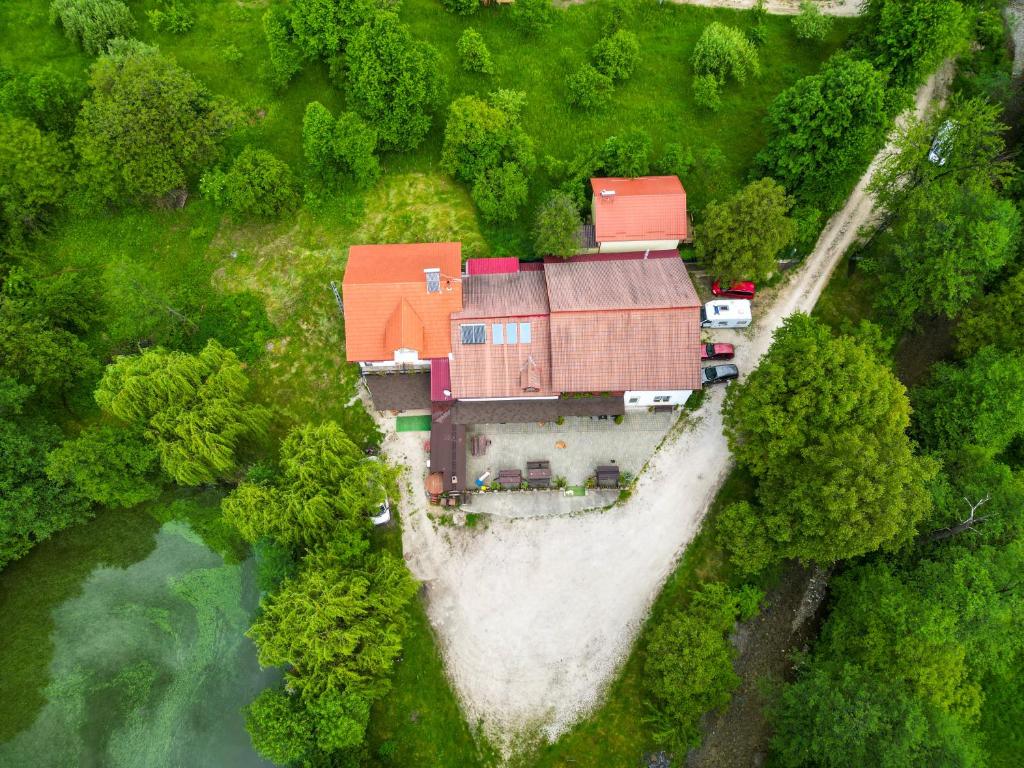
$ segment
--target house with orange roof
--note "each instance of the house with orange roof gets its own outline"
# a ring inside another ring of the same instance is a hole
[[[447,357],[451,351],[450,320],[452,313],[462,310],[461,243],[450,242],[390,245],[355,245],[350,248],[342,288],[346,338],[347,361],[359,363],[364,372],[383,372],[428,370],[431,358]]]
[[[680,244],[692,241],[690,224],[686,204],[686,192],[677,176],[648,176],[635,178],[591,178],[593,224],[584,226],[581,232],[581,249],[585,252],[612,253],[676,250]]]

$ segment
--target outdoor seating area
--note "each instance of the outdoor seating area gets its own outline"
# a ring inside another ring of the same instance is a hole
[[[600,488],[614,488],[618,487],[620,476],[620,471],[618,465],[604,465],[597,467],[596,474],[596,485]]]
[[[514,469],[503,469],[499,471],[497,482],[503,489],[511,489],[520,488],[522,481],[522,474],[520,470]]]
[[[527,483],[532,488],[551,488],[551,476],[550,462],[542,460],[527,461]]]

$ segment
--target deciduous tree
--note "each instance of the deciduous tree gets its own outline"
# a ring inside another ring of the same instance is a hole
[[[594,66],[597,70],[608,77],[614,82],[626,80],[632,75],[639,57],[640,49],[638,38],[633,32],[623,29],[619,29],[612,34],[602,38],[592,48],[591,54]]]
[[[954,449],[964,444],[972,444],[997,452],[1006,448],[1015,437],[1024,433],[1024,353],[1005,354],[992,347],[984,347],[962,364],[939,363],[933,367],[931,376],[925,385],[914,389],[913,398],[916,424],[922,440],[927,446],[940,449]]]
[[[833,337],[828,327],[805,315],[795,314],[786,319],[775,335],[772,347],[746,381],[731,388],[724,407],[725,431],[737,462],[755,477],[760,508],[750,510],[760,518],[746,529],[767,538],[761,548],[774,553],[776,559],[789,558],[826,563],[907,542],[930,507],[924,484],[937,471],[933,463],[915,456],[907,432],[911,413],[904,388],[886,366],[872,358],[870,352],[850,337]]]
[[[288,165],[267,151],[248,146],[235,159],[227,171],[214,170],[203,176],[202,191],[217,204],[240,216],[252,216],[273,217],[294,209],[299,201],[297,183]]]
[[[376,128],[381,146],[388,149],[403,150],[413,149],[422,142],[431,126],[431,114],[439,99],[442,89],[438,52],[430,44],[414,39],[407,25],[401,23],[394,13],[379,13],[358,29],[346,51],[345,57],[348,75],[348,96],[355,111]]]
[[[650,161],[653,143],[648,133],[641,128],[627,128],[623,133],[608,138],[602,147],[600,154],[600,164],[609,176],[633,178],[645,175],[650,172]]]
[[[611,78],[601,73],[589,64],[583,64],[575,72],[568,75],[565,80],[569,104],[582,110],[590,111],[602,109],[610,103],[614,88]]]
[[[117,358],[106,370],[95,394],[96,400],[103,410],[142,429],[156,447],[163,468],[172,479],[183,485],[202,485],[230,477],[237,468],[236,451],[243,442],[262,436],[269,421],[269,411],[249,401],[249,380],[236,356],[211,340],[197,356],[155,348],[138,355]]]
[[[70,159],[53,136],[42,132],[34,125],[26,120],[0,114],[0,241],[10,238],[18,239],[38,228],[61,203],[67,191]]]
[[[549,0],[521,0],[513,5],[510,15],[512,20],[512,24],[525,35],[533,36],[549,29],[553,23],[557,12]]]
[[[494,66],[490,52],[482,36],[473,27],[467,27],[457,41],[457,50],[463,69],[469,72],[475,72],[488,75],[494,73]],[[472,0],[474,6],[480,5],[476,0]]]
[[[74,144],[81,158],[80,181],[104,200],[120,202],[152,200],[187,185],[189,179],[217,156],[221,142],[235,122],[235,111],[228,101],[214,96],[192,76],[153,48],[135,44],[122,47],[117,53],[103,56],[92,67],[90,77],[91,95],[83,105],[75,132]]]
[[[800,11],[798,15],[793,17],[793,25],[797,37],[805,40],[820,41],[825,39],[832,28],[832,18],[822,14],[817,3],[810,0],[804,0],[800,4]]]
[[[581,225],[580,213],[571,196],[564,192],[556,190],[549,195],[539,209],[534,230],[534,249],[537,254],[558,256],[567,258],[575,254],[580,248],[579,235],[578,231]]]
[[[1024,269],[998,286],[997,290],[974,302],[970,309],[963,313],[955,330],[960,357],[968,357],[982,347],[990,345],[1004,352],[1024,352]]]
[[[741,279],[752,280],[764,280],[777,270],[777,254],[791,242],[796,234],[796,223],[788,216],[792,202],[781,185],[772,179],[765,178],[751,183],[723,203],[712,202],[705,208],[703,220],[697,230],[697,252],[699,257],[708,263],[713,275],[726,284]]]
[[[875,64],[879,69],[891,71],[894,82],[898,85],[914,85],[932,72],[942,60],[963,50],[969,42],[969,13],[958,0],[867,0],[864,6],[868,42],[875,55]]]
[[[153,477],[158,466],[158,457],[155,449],[137,429],[102,425],[84,430],[77,438],[65,441],[47,457],[46,474],[54,483],[72,488],[81,496],[93,502],[114,507],[129,507],[154,498],[160,493],[160,488]]]
[[[57,24],[63,28],[67,37],[77,44],[90,55],[95,55],[103,51],[108,41],[114,38],[131,38],[137,26],[127,5],[121,0],[52,0],[50,7],[50,21]]]
[[[836,55],[829,60],[818,74],[805,77],[776,97],[769,110],[767,147],[758,155],[759,171],[779,181],[802,202],[817,204],[829,208],[846,196],[846,187],[883,142],[889,122],[886,104],[886,78],[867,62],[853,59],[845,55]]]

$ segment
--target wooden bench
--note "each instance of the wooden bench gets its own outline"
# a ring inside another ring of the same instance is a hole
[[[522,482],[522,474],[520,470],[512,469],[504,469],[499,471],[497,482],[502,488],[519,488]]]
[[[619,483],[620,471],[618,466],[614,465],[597,466],[596,476],[597,480],[597,486],[603,488],[613,488],[617,487]]]
[[[491,440],[483,435],[474,435],[471,441],[471,456],[482,456],[486,454],[488,448],[491,444]]]
[[[527,482],[532,487],[550,487],[551,483],[551,477],[550,462],[538,460],[536,461],[527,461]]]

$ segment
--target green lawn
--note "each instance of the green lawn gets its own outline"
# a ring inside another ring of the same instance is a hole
[[[459,239],[466,255],[528,254],[532,208],[555,183],[542,161],[533,179],[529,208],[514,226],[481,224],[464,188],[439,171],[445,109],[440,109],[427,141],[415,152],[381,158],[385,175],[373,190],[310,194],[298,215],[275,223],[231,222],[194,193],[183,211],[94,210],[73,200],[67,214],[37,246],[36,254],[55,269],[80,269],[96,276],[107,299],[101,330],[90,340],[106,354],[133,351],[125,346],[147,323],[166,329],[184,306],[191,322],[202,324],[209,308],[226,292],[257,296],[272,327],[250,364],[259,397],[275,409],[274,437],[304,420],[336,419],[362,445],[380,439],[370,419],[354,398],[358,370],[344,362],[344,328],[328,282],[342,278],[349,243]],[[669,141],[691,147],[697,163],[684,182],[694,211],[742,185],[764,140],[761,122],[775,94],[818,66],[854,32],[859,21],[838,19],[826,43],[798,43],[788,18],[768,18],[762,77],[725,89],[723,109],[715,116],[693,106],[688,59],[701,30],[714,19],[747,27],[749,14],[672,5],[644,4],[630,25],[641,39],[641,60],[631,80],[616,87],[613,107],[596,114],[577,113],[565,107],[564,75],[584,61],[600,33],[607,2],[569,6],[551,31],[528,40],[510,27],[507,8],[484,8],[470,18],[447,14],[436,0],[406,0],[400,13],[418,35],[437,46],[447,84],[446,101],[464,93],[510,88],[526,91],[525,128],[535,140],[538,158],[570,161],[579,149],[634,126],[651,134],[657,157]],[[335,111],[344,107],[343,93],[330,82],[326,64],[310,64],[283,92],[271,88],[260,73],[268,61],[260,23],[267,1],[187,2],[197,15],[196,27],[185,36],[155,35],[144,14],[163,0],[129,0],[143,40],[158,44],[215,91],[238,100],[249,119],[226,149],[229,157],[248,142],[272,150],[302,176],[301,121],[306,104],[316,98]],[[84,543],[77,527],[8,569],[4,579],[39,578],[41,587],[34,602],[0,591],[0,615],[19,615],[18,632],[0,650],[4,673],[0,701],[0,739],[18,729],[39,702],[34,680],[45,666],[49,608],[69,594],[95,563],[137,557],[133,527],[152,528],[150,517],[107,514],[88,525],[97,527]],[[419,602],[410,611],[411,629],[392,693],[376,706],[369,739],[373,765],[472,766],[488,761],[473,740],[446,679],[429,625]],[[644,647],[641,639],[603,708],[538,757],[540,766],[633,765],[651,744],[644,724],[639,682]],[[90,62],[49,23],[45,0],[8,0],[0,4],[0,65],[22,68],[50,65],[82,79]],[[684,599],[698,578],[730,578],[713,536],[713,514],[656,603],[653,622],[667,606]],[[496,76],[464,75],[457,67],[454,43],[466,26],[477,27],[494,53]],[[720,498],[750,485],[733,477]],[[89,393],[84,393],[77,415],[90,418]],[[386,546],[401,548],[393,533]],[[229,63],[232,48],[242,57]]]

